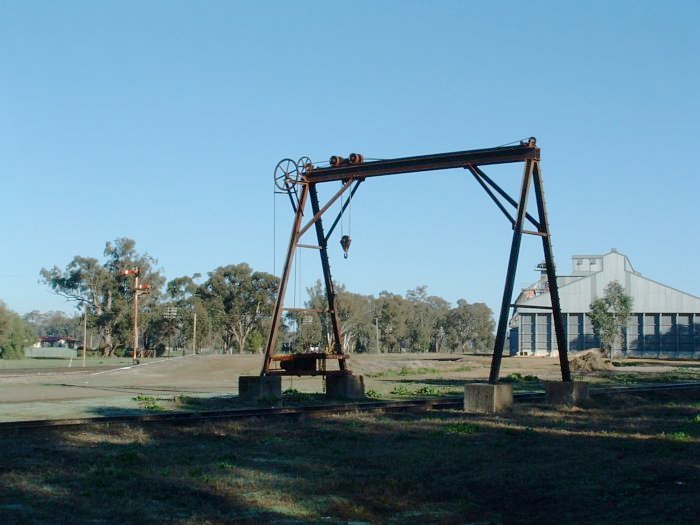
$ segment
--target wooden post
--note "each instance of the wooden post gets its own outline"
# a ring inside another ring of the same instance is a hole
[[[83,323],[83,347],[82,362],[82,366],[85,367],[86,365],[86,356],[87,334],[87,307],[85,307]]]
[[[193,318],[193,342],[192,353],[193,355],[197,353],[196,350],[196,343],[197,323],[197,315],[195,310]]]
[[[136,364],[137,362],[138,335],[138,324],[137,320],[138,308],[138,288],[139,276],[137,272],[136,274],[134,283],[133,294],[133,363]]]

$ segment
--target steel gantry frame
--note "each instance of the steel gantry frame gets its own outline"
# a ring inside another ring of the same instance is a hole
[[[283,359],[275,354],[282,321],[284,300],[295,252],[298,247],[319,249],[333,338],[331,357],[339,360],[339,373],[348,373],[346,358],[342,350],[342,335],[337,314],[336,297],[327,250],[328,241],[348,205],[362,182],[371,177],[459,168],[467,169],[510,222],[513,230],[510,252],[488,383],[497,384],[506,340],[506,334],[513,293],[522,235],[539,236],[542,241],[551,305],[558,349],[562,381],[571,381],[560,302],[540,165],[540,150],[537,146],[535,138],[531,138],[517,145],[365,162],[361,155],[351,154],[348,158],[332,157],[330,167],[316,167],[305,156],[297,162],[287,159],[279,163],[276,177],[278,187],[288,194],[295,215],[273,314],[261,376],[287,372],[272,369],[274,358]],[[514,163],[524,162],[524,168],[519,198],[514,199],[481,170],[481,166]],[[336,181],[342,182],[342,187],[322,207],[318,199],[317,184]],[[351,192],[328,231],[324,231],[322,216],[347,191]],[[318,245],[300,244],[301,237],[314,225]],[[537,218],[526,212],[531,186],[534,190],[537,209]],[[310,199],[313,217],[303,225],[305,209]],[[305,375],[303,370],[290,370],[299,375]],[[526,223],[532,225],[534,229],[526,229]],[[508,205],[516,212],[511,214]]]

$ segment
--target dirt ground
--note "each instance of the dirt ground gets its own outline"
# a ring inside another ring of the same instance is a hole
[[[239,375],[258,375],[262,359],[260,355],[201,355],[172,358],[134,366],[126,366],[112,370],[72,369],[15,373],[4,369],[0,375],[0,421],[46,419],[139,413],[143,412],[145,398],[152,398],[164,406],[181,396],[204,398],[236,396]],[[366,389],[373,397],[389,397],[460,395],[464,382],[486,380],[489,372],[490,356],[451,354],[382,354],[382,355],[352,355],[350,365],[355,374],[364,374]],[[622,379],[657,378],[683,373],[676,379],[700,379],[700,363],[694,362],[628,360],[613,372],[588,375],[585,379],[594,382],[611,382],[617,377]],[[508,357],[502,361],[501,378],[515,382],[517,389],[537,389],[540,380],[560,379],[559,364],[557,358],[525,357]],[[283,390],[292,389],[302,393],[323,392],[322,378],[284,377]]]

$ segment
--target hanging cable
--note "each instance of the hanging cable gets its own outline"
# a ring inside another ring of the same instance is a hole
[[[293,283],[293,307],[296,308],[297,285],[298,278],[297,269],[297,260],[295,257],[294,262],[294,268],[293,272],[294,276]]]
[[[273,275],[276,275],[276,209],[277,195],[273,185],[273,251]]]
[[[298,249],[299,271],[299,307],[302,308],[304,307],[302,300],[303,289],[302,270],[302,261],[303,251],[302,249]]]
[[[348,218],[348,235],[351,236],[352,234],[352,230],[351,232],[352,226],[352,192],[349,197]]]
[[[341,237],[345,236],[344,235],[344,219],[343,215],[344,215],[343,211],[342,211],[344,207],[344,195],[340,195],[340,208],[341,218],[340,222],[341,230]]]
[[[340,243],[343,250],[343,255],[344,259],[348,259],[348,252],[351,241],[351,218],[352,196],[352,191],[346,202],[344,199],[342,194],[341,197],[340,219],[341,229],[341,234]],[[345,224],[346,220],[348,224],[348,234],[345,234]],[[345,217],[345,213],[349,207],[350,210],[347,218]]]

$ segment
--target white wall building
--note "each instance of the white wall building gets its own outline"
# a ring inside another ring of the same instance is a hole
[[[627,257],[613,249],[610,253],[603,255],[576,255],[572,257],[573,269],[572,274],[558,277],[562,313],[565,318],[566,341],[570,352],[600,347],[600,343],[593,330],[588,313],[592,300],[603,296],[606,285],[612,281],[618,281],[633,299],[633,313],[630,318],[622,351],[630,356],[653,357],[700,358],[700,298],[654,281],[636,272]],[[540,280],[532,285],[524,288],[516,301],[517,307],[511,320],[510,343],[511,354],[526,355],[557,355],[557,345],[551,311],[527,307],[551,307],[545,272],[543,270]]]

